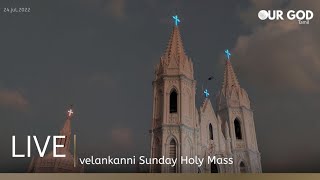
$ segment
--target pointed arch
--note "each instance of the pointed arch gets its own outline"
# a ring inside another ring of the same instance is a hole
[[[171,158],[176,159],[177,157],[177,143],[174,138],[172,138],[169,143],[169,158]],[[169,172],[172,173],[176,173],[176,166],[169,166]]]
[[[236,139],[242,140],[242,136],[241,123],[239,119],[237,117],[234,121],[234,128]]]
[[[241,161],[239,165],[240,171],[240,173],[246,173],[247,171],[245,163],[242,161]]]
[[[218,165],[213,162],[211,164],[211,173],[219,173],[219,169]]]
[[[178,94],[176,89],[174,88],[172,88],[171,92],[170,90],[169,105],[169,109],[170,113],[177,113],[178,107]]]
[[[209,123],[209,136],[210,140],[213,140],[213,128],[211,123]]]

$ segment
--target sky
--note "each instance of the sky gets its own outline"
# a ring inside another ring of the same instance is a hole
[[[152,112],[152,81],[154,77],[154,69],[166,47],[173,25],[171,16],[178,14],[181,20],[180,29],[186,53],[193,60],[198,91],[196,99],[198,106],[203,99],[200,89],[207,77],[214,75],[217,80],[205,85],[213,95],[220,88],[224,65],[223,52],[227,47],[232,53],[232,62],[241,86],[248,92],[254,112],[257,139],[260,152],[263,172],[320,172],[320,124],[318,115],[320,94],[320,44],[319,29],[320,2],[315,0],[249,0],[245,1],[179,0],[141,0],[137,1],[121,0],[41,0],[2,0],[0,4],[0,65],[0,172],[25,172],[31,159],[11,159],[11,135],[17,135],[17,148],[21,153],[26,148],[26,135],[36,135],[44,138],[48,135],[57,134],[65,121],[66,111],[70,104],[74,105],[75,116],[72,122],[73,133],[78,135],[78,148],[80,155],[148,155],[150,150],[149,130],[151,126]],[[309,25],[300,25],[295,21],[260,21],[256,14],[262,9],[280,9],[285,11],[291,9],[313,9],[314,16]],[[31,13],[5,13],[2,8],[25,7],[30,8]],[[210,100],[214,103],[214,95]]]

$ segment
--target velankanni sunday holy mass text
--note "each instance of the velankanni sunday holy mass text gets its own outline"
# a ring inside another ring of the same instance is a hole
[[[141,156],[135,157],[137,156],[127,157],[114,157],[110,156],[104,157],[97,157],[91,156],[89,157],[83,158],[79,158],[79,160],[80,164],[93,165],[122,165],[139,164],[143,165],[144,164],[158,164],[165,165],[163,164],[169,165],[173,167],[177,165],[178,163],[183,164],[196,165],[200,167],[205,163],[212,164],[210,163],[219,164],[233,164],[233,158],[231,157],[220,157],[214,156],[200,157],[196,156],[194,157],[182,156],[179,158],[167,158],[163,156],[159,158],[149,158],[145,156]]]

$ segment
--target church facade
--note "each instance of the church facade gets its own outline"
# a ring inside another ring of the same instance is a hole
[[[227,173],[234,173],[247,172],[258,173],[262,171],[259,152],[256,137],[253,113],[250,107],[250,101],[248,95],[245,90],[241,88],[230,61],[226,61],[224,75],[224,80],[221,88],[216,97],[216,109],[214,109],[210,100],[206,98],[199,109],[196,108],[195,100],[196,96],[196,83],[192,61],[185,53],[178,26],[174,26],[166,51],[161,57],[159,63],[155,69],[155,78],[153,82],[153,107],[151,135],[151,158],[159,158],[163,156],[167,158],[177,158],[179,163],[181,156],[196,157],[204,158],[205,162],[200,168],[196,165],[189,165],[178,163],[173,168],[169,165],[151,165],[150,172],[194,173],[198,172]],[[208,163],[208,156],[212,157],[233,158],[233,164],[226,164]]]

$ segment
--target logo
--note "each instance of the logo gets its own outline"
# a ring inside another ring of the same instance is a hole
[[[300,10],[294,11],[296,10],[290,10],[285,13],[281,10],[260,10],[258,13],[258,18],[261,20],[284,20],[284,17],[289,20],[298,20],[299,24],[309,24],[309,21],[313,19],[314,14],[313,11],[309,10]],[[283,15],[286,14],[286,16]]]

